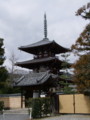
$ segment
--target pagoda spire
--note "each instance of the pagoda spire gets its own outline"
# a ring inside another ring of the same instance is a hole
[[[44,37],[47,38],[47,24],[46,13],[44,15]]]

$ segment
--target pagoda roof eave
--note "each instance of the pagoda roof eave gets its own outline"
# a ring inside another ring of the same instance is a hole
[[[61,66],[62,61],[61,61],[56,57],[51,57],[47,58],[35,59],[30,60],[21,62],[17,62],[15,65],[26,68],[31,69],[35,68],[35,66],[39,66],[39,64],[44,64],[47,63],[45,64],[50,63],[50,65],[53,61],[57,62],[56,61],[58,62],[58,66]]]
[[[37,54],[37,49],[40,49],[38,50],[43,49],[41,48],[45,46],[46,47],[50,47],[51,51],[52,51],[53,49],[56,54],[63,53],[70,51],[68,48],[65,48],[61,46],[53,40],[54,41],[49,41],[49,39],[48,38],[44,38],[44,39],[40,41],[33,44],[28,45],[19,47],[20,50],[33,54]]]
[[[52,41],[48,41],[50,40],[48,38],[44,38],[44,39],[32,44],[24,46],[19,47],[22,48],[29,48],[38,47],[44,45],[46,45],[52,43]]]
[[[57,43],[53,40],[53,44],[57,45],[56,46],[55,50],[57,48],[59,48],[58,53],[63,53],[71,51],[69,48],[62,47],[62,46]]]

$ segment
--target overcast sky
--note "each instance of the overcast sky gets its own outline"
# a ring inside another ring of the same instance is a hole
[[[87,21],[78,16],[79,17],[75,16],[75,12],[78,11],[76,10],[89,2],[89,0],[0,0],[0,37],[3,38],[4,38],[5,54],[5,55],[7,59],[5,63],[6,66],[9,66],[10,64],[8,60],[13,51],[15,54],[19,59],[20,60],[31,59],[31,55],[25,53],[18,50],[18,47],[26,45],[31,44],[38,41],[43,39],[44,35],[43,30],[44,15],[45,11],[47,15],[48,33],[48,37],[50,40],[54,40],[59,44],[64,47],[70,48],[72,44],[74,44],[76,40],[80,34],[83,30],[85,26],[89,21]]]

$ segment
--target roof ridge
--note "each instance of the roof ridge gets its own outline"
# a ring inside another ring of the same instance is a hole
[[[35,81],[39,82],[42,81],[43,77],[44,79],[47,74],[47,71],[41,78],[39,81],[38,79]]]
[[[22,81],[25,76],[24,75],[19,78],[21,79],[17,79],[19,80],[14,83],[17,84]]]

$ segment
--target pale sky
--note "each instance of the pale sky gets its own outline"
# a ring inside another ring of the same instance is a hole
[[[28,60],[28,59],[32,59],[32,56],[24,52],[20,52],[18,49],[18,47],[34,43],[35,42],[37,42],[43,39],[44,35],[43,31],[44,31],[43,25],[44,21],[44,15],[45,11],[47,15],[48,33],[48,37],[50,40],[54,40],[59,44],[64,47],[70,48],[72,44],[74,44],[76,40],[85,27],[89,21],[83,19],[79,16],[75,16],[75,12],[81,7],[89,2],[90,2],[89,0],[0,0],[0,37],[5,39],[4,40],[5,52],[6,60],[5,65],[9,67],[10,66],[10,62],[8,60],[13,51],[15,54],[19,59],[19,61]]]

